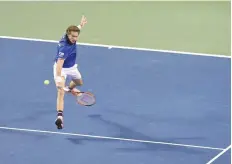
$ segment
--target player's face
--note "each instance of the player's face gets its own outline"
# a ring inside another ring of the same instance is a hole
[[[75,43],[77,41],[78,37],[78,32],[71,32],[68,36],[68,37],[70,41],[70,42]]]

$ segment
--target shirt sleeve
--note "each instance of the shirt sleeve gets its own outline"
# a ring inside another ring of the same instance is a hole
[[[68,47],[67,47],[64,45],[59,45],[58,55],[57,53],[58,57],[58,59],[66,59],[67,58],[69,54],[68,53]]]

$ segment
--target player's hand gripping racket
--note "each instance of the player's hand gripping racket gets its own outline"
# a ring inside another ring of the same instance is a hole
[[[84,92],[80,91],[81,92],[75,92],[76,94],[76,99],[78,104],[85,106],[91,106],[95,104],[96,103],[96,99],[94,94],[88,91]],[[69,89],[68,88],[64,88],[63,87],[64,91],[69,92]]]

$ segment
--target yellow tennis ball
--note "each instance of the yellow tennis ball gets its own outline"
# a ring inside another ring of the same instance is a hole
[[[46,85],[48,85],[50,83],[49,80],[45,80],[44,83]]]

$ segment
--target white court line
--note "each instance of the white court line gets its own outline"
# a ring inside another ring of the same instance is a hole
[[[164,50],[156,49],[142,48],[130,47],[122,46],[108,45],[100,44],[82,43],[77,43],[80,45],[90,46],[101,47],[105,47],[109,48],[109,47],[113,48],[126,49],[133,50],[144,51],[161,52],[165,53],[182,54],[189,55],[206,56],[212,57],[225,58],[231,58],[231,56],[215,54],[198,53],[188,52],[180,51]],[[16,37],[6,36],[0,36],[0,38],[9,39],[21,40],[34,41],[45,42],[56,43],[59,41],[51,40],[38,39],[32,38]]]
[[[74,133],[59,132],[51,131],[47,131],[31,129],[12,128],[8,127],[0,127],[0,129],[9,130],[19,131],[28,132],[42,133],[53,134],[61,135],[74,136],[78,136],[92,138],[104,139],[113,140],[125,141],[136,142],[142,143],[159,144],[163,145],[178,146],[183,147],[198,148],[202,149],[219,150],[225,150],[222,148],[209,147],[203,146],[190,145],[182,144],[172,143],[166,142],[162,142],[150,141],[144,140],[130,139],[122,138],[110,137],[102,136],[90,135]]]
[[[231,148],[231,145],[229,146],[225,149],[212,159],[208,162],[205,164],[210,164],[220,157],[222,155]]]

